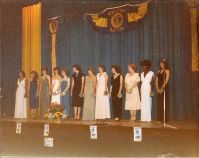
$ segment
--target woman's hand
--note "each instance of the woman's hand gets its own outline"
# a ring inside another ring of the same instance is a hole
[[[122,97],[122,93],[120,92],[118,92],[117,97],[120,98]]]
[[[153,97],[154,95],[154,91],[151,91],[150,93],[150,97]]]
[[[80,91],[79,97],[83,97],[83,93],[81,92]]]
[[[162,87],[160,90],[160,94],[161,94],[165,91],[164,90]]]
[[[127,89],[127,93],[130,93],[128,94],[132,93],[132,89]]]
[[[160,89],[158,87],[157,89],[157,93],[160,93]]]
[[[108,91],[106,89],[104,92],[104,95],[108,95]]]

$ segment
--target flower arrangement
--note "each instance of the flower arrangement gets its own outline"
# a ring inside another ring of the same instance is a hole
[[[59,119],[62,117],[64,109],[62,105],[54,103],[50,105],[49,108],[48,118]]]

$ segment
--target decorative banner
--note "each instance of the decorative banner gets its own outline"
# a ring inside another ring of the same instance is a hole
[[[51,57],[52,71],[55,66],[56,68],[56,34],[58,27],[58,21],[56,20],[51,20],[49,24],[49,29],[52,35],[52,44]]]
[[[117,7],[112,8],[108,8],[101,12],[102,13],[92,14],[86,14],[88,20],[94,28],[95,29],[98,31],[107,32],[120,32],[132,29],[136,27],[142,22],[143,22],[144,18],[147,14],[149,9],[149,3],[152,1],[149,1],[144,3],[136,5],[131,5],[129,4]]]

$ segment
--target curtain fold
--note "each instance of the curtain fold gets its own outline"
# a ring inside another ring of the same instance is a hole
[[[29,75],[32,70],[37,71],[39,75],[40,74],[41,68],[41,3],[40,3],[33,5],[22,8],[22,68],[25,72],[26,74],[26,78],[29,79]],[[28,110],[29,112],[29,107]]]
[[[119,64],[122,68],[123,75],[128,71],[127,66],[129,63],[133,63],[137,64],[137,71],[141,73],[140,61],[144,59],[149,59],[152,63],[152,70],[156,73],[159,67],[158,63],[161,58],[167,58],[171,69],[170,90],[170,120],[175,119],[179,120],[198,116],[195,112],[198,108],[198,104],[192,102],[195,89],[191,89],[191,85],[196,82],[189,79],[193,76],[191,65],[191,37],[190,14],[190,10],[185,1],[173,0],[162,1],[154,0],[154,4],[151,11],[144,21],[142,25],[136,29],[131,31],[119,33],[102,34],[95,31],[87,20],[82,16],[86,13],[99,10],[103,8],[117,6],[124,3],[121,1],[110,1],[106,0],[102,1],[96,0],[94,2],[86,1],[83,3],[68,1],[66,1],[59,3],[54,2],[50,3],[43,3],[42,17],[45,19],[42,22],[42,64],[45,66],[51,67],[51,57],[49,53],[51,50],[51,34],[48,30],[48,23],[47,18],[61,15],[70,14],[72,11],[78,15],[67,16],[60,19],[59,28],[57,32],[56,53],[56,64],[61,68],[66,67],[71,71],[70,75],[72,74],[72,70],[71,66],[76,63],[80,64],[85,73],[89,66],[93,66],[97,69],[98,64],[105,64],[110,77],[111,64]],[[152,116],[154,120],[156,117],[156,94],[153,100]],[[123,118],[127,118],[128,114],[124,109],[123,114]]]

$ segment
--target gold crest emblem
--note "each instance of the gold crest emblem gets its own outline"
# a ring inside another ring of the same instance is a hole
[[[111,24],[113,28],[118,29],[123,25],[124,19],[123,14],[121,13],[116,13],[112,16],[111,20]]]
[[[58,21],[56,20],[54,20],[49,23],[50,32],[53,34],[57,32]]]

